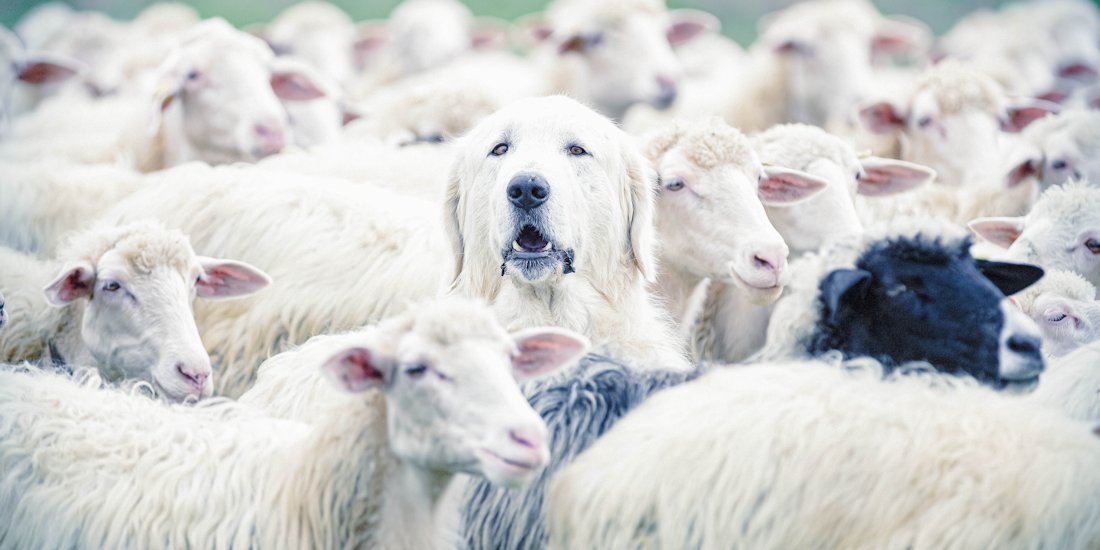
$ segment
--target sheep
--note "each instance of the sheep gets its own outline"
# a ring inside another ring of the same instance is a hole
[[[146,379],[168,400],[210,396],[212,388],[210,360],[196,330],[190,303],[193,297],[216,299],[252,294],[271,282],[266,275],[248,264],[195,255],[185,235],[149,220],[116,227],[97,228],[73,235],[58,255],[58,262],[43,262],[0,247],[0,284],[9,302],[15,304],[12,329],[0,334],[0,356],[5,362],[44,359],[60,364],[97,367],[106,379]]]
[[[1071,182],[1061,186],[1052,187],[1045,192],[1025,217],[991,217],[972,220],[969,225],[974,232],[991,243],[1007,250],[1004,259],[1035,263],[1047,269],[1061,269],[1078,273],[1094,286],[1100,286],[1100,189],[1083,182]]]
[[[553,479],[546,497],[550,548],[940,548],[945,547],[1090,548],[1100,544],[1100,470],[1100,441],[1091,426],[1011,396],[1000,395],[968,381],[930,374],[882,378],[883,368],[860,362],[839,367],[818,361],[791,361],[715,370],[689,383],[658,393],[628,415]]]
[[[547,536],[543,504],[546,488],[558,471],[565,467],[588,448],[620,419],[654,393],[695,378],[706,371],[704,366],[688,371],[639,371],[605,357],[589,355],[568,377],[556,377],[524,385],[524,392],[531,404],[547,424],[550,438],[550,462],[526,489],[518,490],[502,490],[480,479],[473,479],[463,487],[459,500],[461,537],[468,548],[538,548],[546,546]]]
[[[8,314],[5,309],[6,302],[2,293],[0,293],[0,331],[6,326],[8,319]]]
[[[817,125],[836,132],[848,128],[851,109],[872,84],[873,68],[871,63],[876,51],[920,52],[927,41],[927,29],[897,20],[885,19],[870,2],[865,0],[830,0],[797,4],[769,17],[749,52],[749,60],[742,76],[742,84],[735,89],[722,108],[724,118],[733,125],[748,131],[760,131],[779,123],[796,122]]]
[[[1100,122],[1100,113],[1091,110],[1067,109],[1054,116],[1045,117],[1026,127],[1021,137],[1031,146],[1024,157],[1010,170],[1006,178],[1005,185],[1011,187],[1021,184],[1026,178],[1035,177],[1038,181],[1037,189],[1040,193],[1052,186],[1062,184],[1068,179],[1100,181],[1100,162],[1094,158],[1094,152],[1100,149],[1100,132],[1096,129]]]
[[[683,71],[671,48],[670,39],[684,44],[704,29],[690,14],[682,18],[675,12],[668,11],[663,0],[619,0],[612,2],[587,2],[583,0],[556,0],[546,8],[545,25],[539,28],[542,40],[530,55],[545,77],[547,92],[567,93],[612,119],[621,120],[627,109],[635,103],[647,103],[659,109],[667,109],[675,103]]]
[[[265,40],[278,55],[292,55],[304,60],[337,85],[342,85],[350,80],[355,72],[354,50],[356,37],[356,28],[349,16],[340,8],[328,2],[311,0],[292,5],[284,10],[267,25],[256,29],[256,34]]]
[[[1100,301],[1095,287],[1078,274],[1055,269],[1048,271],[1039,282],[1011,297],[1012,301],[1027,315],[1038,324],[1043,334],[1043,353],[1049,357],[1060,357],[1083,345],[1100,338]]]
[[[965,230],[941,220],[898,220],[892,227],[875,228],[862,236],[836,242],[819,254],[807,256],[791,268],[794,274],[784,296],[777,302],[767,330],[766,344],[752,361],[810,357],[837,350],[847,357],[867,356],[891,365],[914,361],[926,361],[942,372],[970,375],[995,387],[1016,389],[1033,385],[1044,367],[1038,326],[1005,299],[1005,294],[1014,294],[1041,278],[1043,271],[1036,266],[975,260],[969,254],[970,240]]]
[[[15,122],[11,139],[4,144],[0,157],[23,159],[52,154],[90,163],[111,163],[122,157],[144,172],[195,160],[217,163],[254,160],[281,150],[287,141],[286,114],[276,96],[301,100],[316,98],[321,92],[301,72],[272,72],[268,65],[273,56],[265,43],[232,28],[224,20],[213,19],[196,26],[160,66],[153,77],[156,87],[144,100],[122,95],[96,99],[77,96],[56,97]],[[234,116],[223,116],[228,108]]]
[[[910,163],[874,157],[859,159],[850,145],[818,128],[800,124],[778,125],[752,138],[752,145],[762,161],[773,185],[779,185],[783,182],[818,181],[825,189],[819,194],[800,202],[784,205],[764,204],[769,219],[790,249],[793,259],[818,249],[826,243],[848,235],[860,235],[864,230],[853,200],[879,201],[883,197],[907,191],[924,184],[935,175],[930,169]],[[686,317],[692,319],[689,340],[698,358],[735,362],[747,358],[764,344],[771,304],[714,283],[698,290],[699,296]]]
[[[1029,401],[1059,410],[1074,419],[1091,422],[1100,422],[1100,344],[1094,342],[1082,346],[1064,356],[1052,360],[1049,372],[1045,373],[1035,391],[1025,397]]]
[[[0,465],[7,474],[0,482],[0,539],[20,547],[194,546],[208,548],[247,547],[327,547],[432,548],[442,542],[434,527],[440,496],[456,473],[467,472],[506,486],[523,486],[547,461],[546,427],[518,392],[515,381],[549,372],[575,358],[580,342],[573,334],[557,329],[506,333],[483,303],[453,299],[412,310],[336,349],[322,364],[295,365],[327,380],[329,388],[315,423],[278,419],[245,405],[223,400],[197,407],[166,406],[142,397],[108,391],[42,375],[0,372],[0,409],[6,420],[0,428]]]
[[[782,178],[768,177],[748,138],[716,117],[698,122],[683,122],[643,137],[643,152],[657,169],[660,185],[657,201],[657,232],[662,239],[657,286],[673,317],[683,319],[690,293],[705,277],[746,294],[756,301],[769,303],[777,297],[785,282],[788,246],[768,220],[763,204],[780,205],[804,200],[825,188],[826,183],[817,178],[792,175]],[[709,243],[701,249],[698,243]]]
[[[34,87],[40,95],[56,89],[58,84],[67,81],[85,69],[79,61],[60,55],[25,49],[19,38],[0,25],[0,139],[8,130],[9,118],[25,109],[16,104],[13,113],[13,104],[28,103],[15,96],[21,85]]]
[[[406,145],[424,142],[431,143],[449,141],[463,134],[505,103],[504,98],[485,89],[484,83],[470,81],[463,78],[449,79],[435,73],[425,77],[415,77],[403,80],[358,102],[358,108],[364,112],[364,116],[352,122],[345,131],[345,136],[350,139],[365,137],[376,138],[395,145]]]
[[[899,103],[884,101],[863,106],[859,113],[863,125],[873,133],[898,135],[900,150],[888,155],[932,167],[938,175],[937,183],[958,187],[999,179],[1003,172],[1001,153],[1006,146],[1001,125],[1016,131],[1058,107],[1039,102],[1011,104],[998,84],[990,78],[950,59],[928,68],[914,83],[907,96]]]

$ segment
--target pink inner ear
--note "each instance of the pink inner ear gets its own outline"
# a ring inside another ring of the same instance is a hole
[[[325,93],[318,89],[312,81],[304,75],[292,72],[282,73],[273,74],[271,78],[271,86],[276,95],[281,99],[292,101],[305,101],[324,97]]]
[[[1004,130],[1010,132],[1020,132],[1033,122],[1053,112],[1043,107],[1026,106],[1009,109],[1007,124],[1002,125]]]
[[[1005,184],[1006,188],[1012,188],[1017,186],[1029,176],[1038,176],[1037,163],[1030,159],[1021,163],[1014,168],[1006,175]]]
[[[757,194],[766,202],[778,205],[796,202],[807,198],[826,186],[821,182],[798,177],[792,174],[769,172],[759,185]]]
[[[204,273],[198,280],[196,284],[196,291],[198,296],[206,298],[226,298],[251,294],[267,286],[271,282],[264,274],[247,265],[228,262],[220,264],[204,266]]]
[[[812,48],[804,43],[793,39],[784,41],[773,48],[773,51],[778,54],[808,55],[812,52]]]
[[[545,374],[554,371],[568,361],[577,357],[585,351],[586,344],[566,335],[553,333],[539,333],[516,341],[518,351],[512,358],[513,369],[520,380],[524,380]]]
[[[89,266],[75,266],[70,268],[44,289],[47,300],[53,306],[63,306],[83,297],[87,297],[91,295],[95,277],[94,270]]]
[[[692,40],[707,31],[707,26],[697,21],[679,21],[670,25],[666,33],[667,39],[671,46],[676,47],[680,46]]]
[[[864,173],[858,184],[858,193],[865,196],[886,196],[904,192],[926,183],[931,179],[929,173],[911,168],[903,165],[879,164],[864,163]]]
[[[1018,239],[1021,234],[1021,230],[1017,225],[998,220],[974,220],[970,225],[972,230],[986,240],[1003,248],[1008,248]]]
[[[356,348],[342,353],[326,362],[323,368],[337,384],[341,388],[349,392],[360,392],[381,385],[384,381],[384,376],[381,370],[372,365],[372,356],[368,349]]]
[[[53,83],[65,80],[75,75],[77,71],[70,67],[47,61],[33,61],[26,64],[19,72],[18,79],[31,84],[39,85]]]
[[[905,125],[905,120],[900,115],[895,107],[889,103],[885,102],[880,102],[862,109],[859,114],[861,120],[866,128],[874,133],[881,134],[890,132],[899,129]]]

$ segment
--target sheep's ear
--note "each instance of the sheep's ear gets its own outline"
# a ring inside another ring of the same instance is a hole
[[[271,284],[272,280],[267,274],[255,267],[243,262],[199,256],[198,259],[203,271],[196,283],[196,292],[198,297],[210,299],[220,299],[247,296],[260,290]]]
[[[704,34],[717,34],[721,28],[720,20],[712,14],[703,11],[690,9],[678,9],[668,11],[670,23],[666,31],[666,37],[671,46],[675,48],[687,43]]]
[[[906,115],[901,108],[888,101],[881,101],[862,108],[859,112],[860,120],[865,128],[875,134],[886,134],[903,128],[906,124]]]
[[[334,355],[322,364],[321,369],[325,376],[335,387],[349,393],[356,393],[365,391],[372,388],[387,386],[392,377],[394,362],[383,354],[375,352],[364,347],[353,347],[342,351]]]
[[[55,280],[50,283],[43,289],[47,302],[53,307],[62,307],[80,298],[87,298],[91,296],[96,278],[96,271],[94,266],[89,262],[81,260],[68,265]]]
[[[767,166],[758,184],[758,195],[764,205],[773,206],[785,206],[797,203],[810,198],[822,191],[828,186],[828,181],[814,175],[802,171],[776,166]]]
[[[1022,102],[1018,102],[1008,106],[1004,116],[1000,119],[1002,130],[1008,132],[1020,132],[1034,121],[1051,114],[1059,113],[1062,107],[1056,103],[1039,99],[1030,99]]]
[[[279,99],[287,101],[307,101],[327,96],[318,82],[319,77],[308,67],[294,59],[283,57],[277,57],[272,60],[270,65],[271,69],[270,85],[275,94]]]
[[[471,31],[471,47],[474,49],[502,49],[508,46],[510,23],[505,20],[493,17],[477,17]]]
[[[513,24],[510,35],[511,41],[521,49],[525,50],[533,48],[550,40],[553,35],[553,26],[546,20],[544,12],[530,14],[517,18]]]
[[[516,348],[516,352],[512,357],[513,372],[517,380],[522,382],[548,373],[579,360],[588,351],[590,344],[586,338],[571,331],[555,327],[540,327],[522,330],[512,333]]]
[[[843,307],[859,307],[863,302],[870,285],[872,274],[862,269],[838,269],[829,273],[822,281],[819,288],[821,298],[824,308],[822,317],[824,321],[833,324],[837,323],[839,313]]]
[[[1043,156],[1039,154],[1024,159],[1014,166],[1006,175],[1004,181],[1005,188],[1012,188],[1017,186],[1030,177],[1034,177],[1038,178],[1042,176]]]
[[[968,223],[968,227],[976,234],[988,241],[1002,248],[1009,248],[1019,237],[1023,231],[1025,218],[1021,217],[987,217],[973,220]]]
[[[625,154],[625,184],[628,204],[624,210],[628,215],[629,225],[627,248],[635,266],[645,280],[651,283],[655,281],[656,273],[656,246],[657,238],[654,224],[655,196],[658,185],[658,177],[654,168],[633,146]]]
[[[1001,292],[1007,296],[1015,294],[1034,284],[1044,276],[1044,270],[1037,266],[1029,264],[1002,262],[978,259],[976,263],[978,270],[998,288]]]
[[[383,50],[390,41],[391,37],[385,21],[370,20],[357,23],[356,35],[352,46],[355,63],[357,70],[362,70],[368,67],[377,54]]]
[[[461,199],[462,178],[464,162],[460,156],[452,164],[449,175],[443,203],[443,227],[451,248],[453,263],[453,278],[449,288],[453,290],[457,287],[464,265],[464,245],[462,227],[462,219],[460,210],[463,206]]]
[[[81,68],[79,62],[61,58],[57,56],[43,53],[29,53],[17,65],[17,78],[21,81],[35,85],[45,85],[64,81],[78,74]]]
[[[877,157],[868,157],[861,160],[863,171],[857,186],[857,193],[866,196],[887,196],[907,191],[928,183],[935,179],[937,173],[932,168],[919,164],[893,159]]]
[[[794,55],[809,56],[813,54],[814,48],[811,44],[805,41],[796,39],[787,39],[775,44],[772,48],[774,53],[784,55]]]
[[[933,35],[930,28],[923,22],[914,18],[904,16],[892,15],[881,18],[872,41],[872,55],[876,57],[901,55],[906,56],[922,55],[931,43]]]

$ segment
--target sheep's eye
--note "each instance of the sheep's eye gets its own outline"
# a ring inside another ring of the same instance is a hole
[[[1088,239],[1085,243],[1086,248],[1093,254],[1100,254],[1100,240],[1094,239]]]
[[[109,292],[114,292],[120,290],[121,286],[118,282],[114,281],[108,281],[102,286],[102,290]]]
[[[504,143],[499,143],[491,150],[490,154],[494,156],[501,156],[505,154],[509,149],[508,144]]]
[[[1048,321],[1055,323],[1060,322],[1066,319],[1067,315],[1064,313],[1058,313],[1048,317]]]
[[[422,363],[418,363],[406,368],[405,373],[411,378],[419,378],[423,376],[428,370],[428,366]]]
[[[577,145],[573,145],[568,148],[569,153],[574,156],[581,156],[589,154],[583,147]]]
[[[1061,159],[1056,159],[1051,164],[1051,168],[1055,170],[1064,170],[1067,166],[1067,162]]]
[[[929,116],[924,116],[919,118],[917,122],[918,126],[922,128],[926,128],[932,124],[932,118]]]
[[[682,180],[676,179],[672,180],[665,184],[665,189],[675,192],[680,190],[685,187],[685,182]]]
[[[187,81],[193,81],[197,80],[200,76],[200,73],[196,70],[190,70],[186,76]]]

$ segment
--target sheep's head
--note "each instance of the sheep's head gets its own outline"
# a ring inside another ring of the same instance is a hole
[[[707,277],[745,287],[763,301],[775,300],[785,283],[788,247],[768,219],[762,204],[790,204],[810,197],[824,188],[825,182],[808,175],[776,170],[766,172],[745,135],[718,119],[703,122],[678,124],[645,137],[645,153],[658,169],[660,185],[657,201],[657,227],[662,243],[662,256],[668,268],[682,270],[697,277]]]
[[[1095,286],[1100,285],[1100,189],[1083,182],[1071,182],[1064,185],[1052,187],[1045,192],[1026,217],[1009,217],[981,218],[970,222],[971,229],[990,242],[1008,249],[1006,259],[1034,263],[1048,269],[1058,269],[1076,272]]]
[[[194,297],[218,299],[250,294],[269,284],[269,278],[254,267],[239,262],[196,256],[185,235],[152,222],[140,222],[116,228],[90,230],[71,239],[61,257],[69,259],[61,273],[43,289],[47,300],[54,307],[64,307],[83,299],[83,319],[79,334],[83,348],[103,373],[110,378],[145,379],[171,400],[210,396],[212,389],[210,360],[200,340],[191,308]],[[65,352],[78,353],[77,348],[66,347]]]
[[[833,269],[820,281],[818,307],[822,317],[809,345],[812,354],[836,349],[848,356],[869,356],[891,365],[923,360],[941,371],[968,374],[993,385],[1028,384],[1035,382],[1043,368],[1038,327],[1004,298],[1035,282],[1044,272],[1032,265],[977,261],[969,255],[969,238],[949,241],[918,235],[875,240],[865,249],[852,268]]]
[[[1078,180],[1100,181],[1100,157],[1092,153],[1100,148],[1100,112],[1080,110],[1066,110],[1055,116],[1047,117],[1034,123],[1025,130],[1024,136],[1031,146],[1013,164],[1006,177],[1005,185],[1009,187],[1017,185],[1029,177],[1036,177],[1041,191],[1053,186],[1062,184],[1071,179]]]
[[[1047,356],[1059,357],[1100,338],[1100,300],[1098,300],[1096,287],[1086,281],[1078,274],[1060,270],[1049,270],[1040,282],[1012,297],[1012,301],[1027,315],[1038,324],[1043,334],[1043,351]]]
[[[164,125],[166,165],[173,165],[192,160],[202,160],[211,164],[255,160],[279,152],[289,141],[288,116],[280,100],[304,101],[323,97],[324,91],[300,66],[276,61],[267,45],[260,40],[232,28],[222,19],[207,20],[194,28],[157,70],[151,125],[154,130]]]
[[[377,339],[338,353],[323,365],[324,372],[336,386],[352,393],[378,388],[386,394],[389,446],[400,459],[432,471],[463,472],[482,475],[495,483],[511,486],[525,484],[549,459],[546,425],[524,398],[516,382],[539,376],[579,359],[589,346],[582,336],[557,328],[529,329],[508,335],[485,304],[464,299],[450,298],[420,306],[381,325]]]

